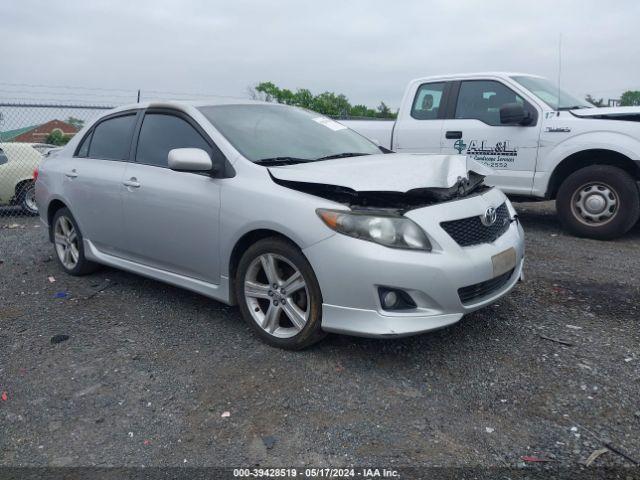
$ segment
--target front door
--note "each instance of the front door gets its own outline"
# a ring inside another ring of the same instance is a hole
[[[460,83],[455,109],[454,118],[444,120],[441,138],[443,143],[442,153],[463,154],[492,168],[496,174],[487,177],[486,183],[500,188],[508,193],[525,195],[530,194],[533,184],[539,142],[540,122],[536,108],[507,86],[497,80],[468,80]],[[526,126],[501,124],[499,111],[501,106],[508,103],[521,103],[535,121]]]
[[[220,186],[218,180],[205,173],[187,172],[177,172],[168,168],[168,152],[175,148],[200,148],[212,155],[213,148],[190,120],[178,113],[174,114],[149,111],[145,114],[140,130],[136,151],[135,161],[129,164],[125,173],[123,202],[125,230],[128,236],[127,257],[136,262],[163,270],[216,284],[220,282],[219,239]]]

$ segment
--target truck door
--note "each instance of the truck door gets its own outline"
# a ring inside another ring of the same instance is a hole
[[[487,184],[496,186],[508,193],[526,195],[531,193],[536,163],[540,129],[539,115],[537,109],[520,95],[498,80],[466,80],[460,82],[453,117],[444,120],[442,131],[443,153],[456,154],[465,154],[495,170],[495,175],[487,177]],[[500,124],[500,107],[508,103],[520,103],[531,116],[532,120],[527,126]]]
[[[414,94],[411,111],[401,110],[397,123],[394,130],[395,134],[393,140],[393,150],[400,153],[441,153],[441,135],[443,120],[445,116],[446,82],[436,82],[420,84]]]

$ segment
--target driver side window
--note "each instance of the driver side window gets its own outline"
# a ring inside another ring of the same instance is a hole
[[[476,119],[492,126],[498,126],[502,125],[500,121],[500,107],[509,103],[518,103],[524,106],[525,110],[534,116],[535,111],[522,97],[500,82],[488,80],[474,80],[461,82],[460,88],[457,101],[455,115],[455,119]]]
[[[146,113],[140,131],[137,147],[136,162],[153,166],[168,167],[168,154],[170,150],[178,148],[196,148],[204,150],[213,158],[213,151],[205,139],[187,121],[174,115],[161,113]]]

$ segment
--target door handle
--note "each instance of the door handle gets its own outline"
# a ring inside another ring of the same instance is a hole
[[[77,173],[76,169],[72,169],[71,171],[65,172],[65,176],[69,178],[74,178],[78,177],[78,173]]]
[[[128,180],[123,182],[123,185],[127,187],[134,188],[139,188],[141,185],[134,176]]]
[[[462,131],[447,131],[445,135],[446,138],[449,139],[461,139],[462,137]]]

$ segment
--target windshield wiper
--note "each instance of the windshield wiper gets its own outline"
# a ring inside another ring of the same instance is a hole
[[[355,152],[345,152],[343,153],[335,154],[317,158],[318,159],[314,159],[318,161],[321,160],[325,160],[342,158],[360,156],[370,155],[369,153]]]
[[[269,166],[280,165],[289,165],[311,161],[311,159],[297,158],[295,157],[283,156],[281,157],[276,157],[259,159],[254,161],[253,163],[261,165]]]

